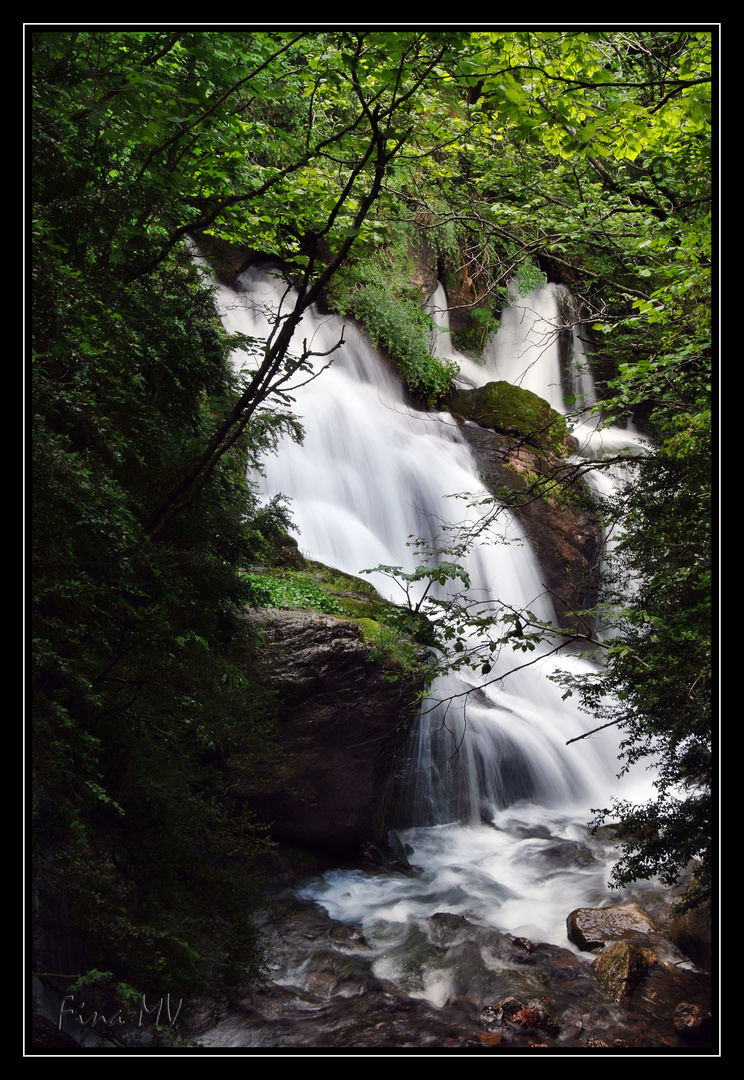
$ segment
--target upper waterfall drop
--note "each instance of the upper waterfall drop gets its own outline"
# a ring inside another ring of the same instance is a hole
[[[644,437],[632,424],[622,427],[605,424],[599,407],[595,382],[590,363],[591,344],[585,322],[577,312],[573,296],[566,285],[551,283],[520,296],[512,285],[511,300],[502,310],[499,330],[487,343],[480,362],[459,352],[452,343],[449,310],[445,291],[440,282],[425,307],[439,329],[432,335],[432,347],[436,356],[456,361],[460,367],[458,385],[467,388],[484,386],[487,382],[503,380],[531,391],[546,400],[556,412],[569,418],[572,434],[579,445],[574,458],[600,460],[611,456],[646,453]],[[587,472],[586,481],[601,496],[610,497],[624,475],[621,465],[617,475],[606,472]]]
[[[588,361],[585,337],[581,321],[576,315],[570,291],[563,285],[551,283],[524,295],[511,292],[511,301],[502,309],[499,329],[487,343],[480,363],[459,352],[452,344],[449,313],[445,289],[440,283],[427,304],[427,311],[439,328],[431,338],[435,354],[443,358],[454,359],[460,366],[460,380],[463,386],[481,386],[490,381],[502,380],[531,391],[549,402],[555,411],[565,415],[569,410],[566,403],[567,396],[571,398],[571,412],[585,413],[597,401],[594,381]]]
[[[444,414],[421,414],[407,405],[400,383],[356,328],[311,309],[304,315],[298,334],[318,352],[328,351],[344,336],[345,343],[333,356],[329,369],[296,391],[296,411],[306,431],[303,445],[283,439],[279,452],[265,461],[264,476],[254,478],[267,497],[280,492],[292,500],[292,513],[300,532],[300,544],[312,557],[355,575],[368,566],[399,564],[412,571],[416,562],[405,544],[410,535],[435,538],[443,514],[442,493],[467,490],[472,477],[469,451],[459,438],[454,420]],[[232,298],[229,326],[262,338],[270,333],[271,323],[266,306],[272,293],[276,304],[280,290],[271,280],[250,275],[243,277],[243,292]],[[389,584],[379,574],[374,582],[385,592]]]

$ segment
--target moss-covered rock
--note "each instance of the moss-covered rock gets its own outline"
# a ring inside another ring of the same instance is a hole
[[[592,968],[600,984],[611,999],[623,1005],[628,1005],[635,990],[644,979],[652,966],[659,962],[652,950],[627,941],[616,941],[605,949],[592,964]]]
[[[245,573],[251,592],[251,607],[287,610],[312,610],[350,620],[358,627],[366,641],[373,646],[369,659],[384,666],[391,681],[412,676],[425,680],[430,676],[430,657],[425,647],[437,645],[433,628],[423,613],[414,613],[383,598],[369,581],[343,572],[314,560],[303,560],[303,570],[293,570],[282,567],[255,567]]]
[[[444,398],[444,406],[460,421],[468,420],[506,435],[524,438],[530,444],[559,454],[565,452],[567,429],[565,418],[551,408],[547,401],[530,391],[503,381],[497,381],[472,389],[455,389]]]
[[[381,624],[376,620],[369,618],[359,618],[354,620],[361,631],[366,640],[375,641],[381,630]]]

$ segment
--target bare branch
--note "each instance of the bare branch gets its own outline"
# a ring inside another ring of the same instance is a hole
[[[566,745],[582,740],[608,727],[615,726],[622,721],[618,719],[607,723],[566,741]]]

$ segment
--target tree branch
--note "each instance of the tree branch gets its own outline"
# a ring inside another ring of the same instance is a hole
[[[600,726],[573,738],[567,741],[565,744],[566,745],[582,740],[608,727],[615,726],[622,721],[618,719],[607,723]]]

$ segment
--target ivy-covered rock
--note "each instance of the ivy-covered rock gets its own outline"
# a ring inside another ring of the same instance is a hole
[[[567,430],[565,418],[551,408],[547,401],[530,391],[503,381],[497,381],[472,389],[456,389],[450,392],[442,403],[459,421],[470,420],[483,427],[490,428],[503,434],[524,438],[529,444],[557,453],[564,453]]]

